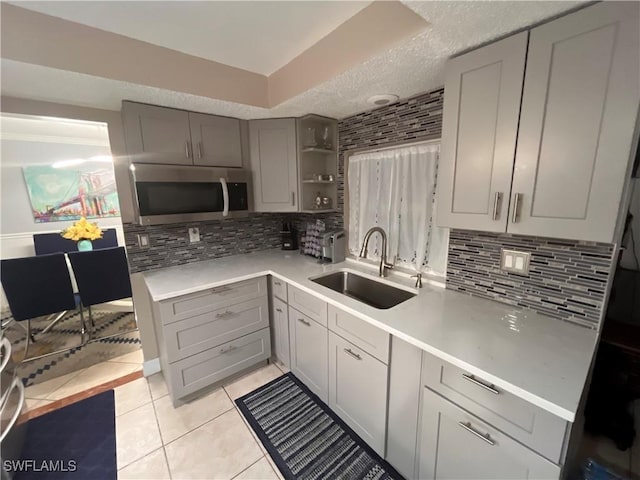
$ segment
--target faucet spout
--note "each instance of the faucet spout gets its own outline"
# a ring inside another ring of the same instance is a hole
[[[367,231],[365,235],[363,240],[363,244],[360,251],[359,258],[366,258],[368,251],[368,244],[371,237],[373,233],[379,233],[381,237],[382,241],[382,250],[380,259],[379,270],[379,276],[384,277],[386,273],[386,270],[394,268],[392,264],[387,261],[387,237],[386,232],[382,228],[378,226],[374,226]]]

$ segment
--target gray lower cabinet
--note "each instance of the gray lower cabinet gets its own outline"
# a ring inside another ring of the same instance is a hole
[[[171,394],[174,406],[178,404],[177,399],[201,390],[270,357],[270,333],[268,327],[192,356],[168,365],[163,371]]]
[[[288,368],[290,368],[290,352],[289,331],[288,308],[287,303],[274,296],[272,298],[272,322],[274,355],[278,361]]]
[[[269,325],[269,309],[266,277],[261,277],[218,287],[153,303],[153,311],[162,370],[174,405],[178,406],[179,400],[246,368],[271,357],[271,337]]]
[[[326,403],[328,402],[328,331],[326,327],[318,323],[310,317],[289,306],[289,331],[290,335],[291,371],[315,394]]]
[[[408,479],[416,479],[417,461],[417,438],[420,432],[419,418],[421,389],[422,350],[415,346],[396,337],[391,338],[391,358],[389,368],[389,389],[386,460]]]
[[[425,387],[423,392],[422,413],[422,431],[420,441],[420,463],[417,478],[424,479],[471,479],[475,480],[482,479],[492,480],[499,479],[519,480],[524,479],[557,479],[560,474],[560,467],[552,463],[493,427],[467,412],[436,393]]]
[[[330,331],[329,336],[329,406],[336,413],[370,446],[383,458],[385,451],[388,378],[388,367],[383,363],[356,346]]]

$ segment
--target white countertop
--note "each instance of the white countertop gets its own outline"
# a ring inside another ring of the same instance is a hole
[[[387,310],[377,309],[310,281],[310,277],[345,268],[371,275],[378,273],[353,261],[324,265],[295,251],[270,250],[248,254],[227,257],[145,272],[144,277],[152,299],[159,301],[233,282],[270,274],[318,297],[426,351],[476,375],[570,422],[574,421],[597,342],[597,333],[591,330],[519,308],[428,285],[416,290],[408,279],[392,277],[394,286],[400,284],[418,293],[415,297]]]

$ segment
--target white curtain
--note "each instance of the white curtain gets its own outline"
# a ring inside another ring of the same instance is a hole
[[[349,157],[348,176],[349,200],[349,251],[356,256],[359,252],[365,234],[372,226],[380,226],[388,233],[388,260],[399,266],[422,272],[431,271],[443,274],[445,270],[446,240],[446,230],[432,226],[435,203],[435,190],[439,144],[424,144],[353,155]],[[375,235],[369,243],[369,258],[379,258],[381,253],[380,235]]]

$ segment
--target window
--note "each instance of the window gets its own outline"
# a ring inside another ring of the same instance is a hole
[[[388,260],[398,266],[414,271],[444,276],[446,269],[446,255],[449,231],[432,224],[435,208],[435,190],[440,143],[431,142],[415,145],[354,154],[349,157],[348,170],[349,207],[348,216],[349,252],[358,256],[365,233],[373,226],[380,226],[388,233]],[[381,251],[380,235],[374,235],[369,241],[368,258],[380,259]]]

